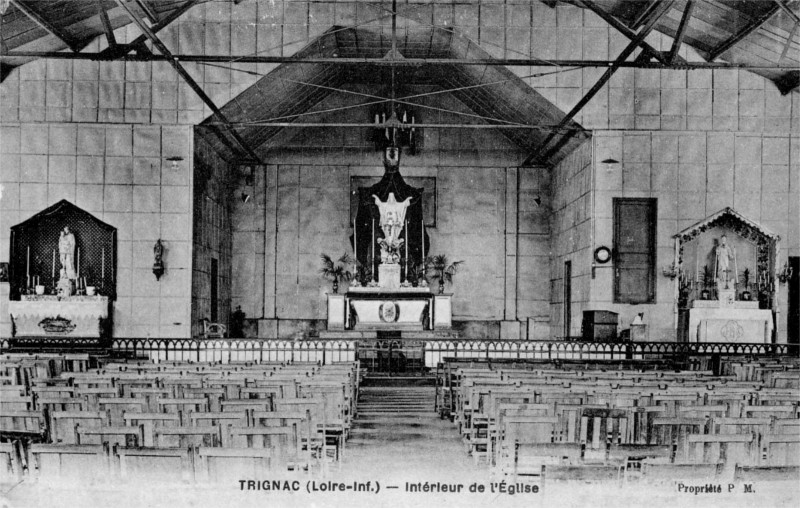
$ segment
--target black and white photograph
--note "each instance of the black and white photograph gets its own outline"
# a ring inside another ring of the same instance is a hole
[[[800,500],[800,0],[0,0],[0,507],[273,507],[285,508],[469,507],[792,507]]]

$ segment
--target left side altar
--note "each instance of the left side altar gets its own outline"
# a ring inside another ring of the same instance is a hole
[[[26,341],[34,341],[38,344],[47,339],[68,339],[95,340],[99,343],[111,337],[113,333],[111,305],[115,298],[116,246],[116,229],[67,201],[63,200],[17,225],[11,228],[11,252],[9,268],[10,295],[9,310],[12,323],[13,345],[24,346]]]

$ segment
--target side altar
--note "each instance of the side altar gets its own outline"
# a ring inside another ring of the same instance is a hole
[[[671,267],[664,267],[663,274],[675,279],[676,314],[679,334],[685,342],[772,343],[776,341],[774,324],[778,310],[776,284],[777,257],[780,237],[730,208],[725,208],[675,235],[675,258]]]
[[[37,344],[39,339],[80,339],[82,344],[87,339],[110,339],[113,330],[111,305],[116,296],[116,229],[67,201],[63,200],[11,228],[11,250],[9,270],[10,287],[8,309],[12,323],[12,336],[16,345],[24,345],[26,341]],[[70,342],[56,341],[62,345]]]

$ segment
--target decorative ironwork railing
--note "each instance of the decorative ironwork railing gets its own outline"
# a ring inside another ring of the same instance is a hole
[[[709,355],[798,355],[800,346],[793,344],[636,342],[599,342],[454,339],[414,341],[413,348],[407,341],[370,339],[366,340],[315,339],[301,340],[126,338],[125,338],[111,341],[110,351],[163,361],[227,362],[234,361],[283,361],[332,363],[381,358],[388,354],[389,360],[414,360],[408,363],[417,367],[435,367],[444,357],[465,358],[495,358],[553,360],[649,360],[661,358],[667,359]],[[81,347],[81,339],[58,338],[35,341],[37,346],[57,347],[62,350]],[[26,343],[16,339],[0,339],[0,350]]]

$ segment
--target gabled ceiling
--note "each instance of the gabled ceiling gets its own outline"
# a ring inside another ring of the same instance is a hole
[[[77,53],[99,36],[107,33],[102,15],[106,16],[112,31],[131,23],[130,17],[112,0],[10,0],[10,4],[1,19],[0,34],[3,50],[32,51],[58,51],[68,49]],[[131,7],[156,27],[160,24],[167,25],[191,7],[207,0],[136,0],[130,3]],[[0,64],[0,82],[13,68],[32,60],[32,58],[6,58]],[[147,47],[143,44],[135,49],[139,51],[147,51]]]
[[[403,65],[402,58],[487,59],[489,55],[469,40],[448,29],[417,25],[411,22],[398,30],[396,49],[392,47],[391,27],[378,25],[353,28],[335,26],[297,54],[298,58],[336,57],[347,58],[386,58],[386,63],[334,63],[282,64],[220,109],[248,145],[255,150],[271,147],[279,132],[287,127],[260,123],[307,122],[306,118],[297,119],[296,115],[306,113],[327,96],[345,85],[372,84],[378,91],[373,94],[389,101],[391,97],[392,68],[391,55],[395,58],[396,97],[403,100],[402,90],[411,86],[432,85],[448,92],[471,110],[475,115],[460,120],[460,124],[515,124],[527,127],[497,129],[522,150],[529,152],[538,147],[565,114],[509,70],[501,66],[438,64],[421,66]],[[545,163],[553,164],[573,150],[585,136],[580,125],[572,120],[562,129],[568,138],[560,149],[551,154]],[[433,115],[414,98],[400,103],[416,108],[423,124]],[[231,152],[229,148],[213,137],[207,137],[222,153]],[[210,126],[220,124],[219,119],[213,116],[200,125]],[[368,122],[369,116],[365,111],[364,120]]]
[[[773,81],[783,93],[795,91],[800,83],[800,30],[797,26],[800,21],[800,2],[793,0],[692,0],[693,6],[682,41],[698,51],[701,56],[708,61],[719,59],[727,62],[748,64],[756,66],[787,66],[787,70],[760,69],[752,71]],[[619,20],[632,30],[637,30],[653,12],[656,0],[574,0],[568,2],[584,8],[599,9]],[[683,15],[689,0],[676,0],[671,7],[656,23],[655,30],[675,39]]]

